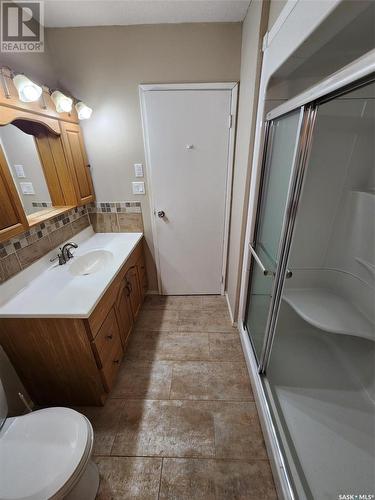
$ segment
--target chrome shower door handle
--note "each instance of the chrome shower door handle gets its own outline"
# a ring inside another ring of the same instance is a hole
[[[165,216],[165,212],[161,210],[162,211],[158,211],[157,214],[159,218],[164,218]]]
[[[276,274],[275,272],[267,269],[266,268],[257,254],[255,250],[251,244],[249,244],[249,249],[255,260],[261,269],[265,277],[266,276],[273,276],[273,278]],[[285,279],[289,279],[293,276],[293,272],[288,269],[286,269]]]
[[[264,276],[275,276],[275,273],[272,271],[267,269],[264,265],[251,244],[249,244],[249,248],[252,255],[254,259],[258,265],[261,269]]]

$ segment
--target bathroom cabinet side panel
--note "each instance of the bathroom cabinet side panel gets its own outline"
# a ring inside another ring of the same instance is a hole
[[[0,320],[0,343],[5,351],[35,403],[42,405],[98,405],[103,404],[104,390],[83,321],[78,319],[42,318],[8,318]]]

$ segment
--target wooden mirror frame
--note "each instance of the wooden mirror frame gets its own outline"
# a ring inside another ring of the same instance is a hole
[[[4,241],[22,232],[35,225],[45,221],[78,206],[94,201],[94,191],[79,123],[77,114],[74,107],[71,113],[57,113],[47,87],[43,87],[43,93],[39,100],[31,103],[25,103],[19,100],[17,91],[13,83],[11,70],[4,68],[0,68],[0,127],[19,121],[38,124],[38,132],[34,135],[37,148],[47,185],[53,205],[50,209],[44,209],[27,216],[25,212],[19,195],[4,155],[0,153],[0,194],[3,198],[0,202],[0,207],[8,218],[10,224],[0,229],[0,241]],[[0,219],[2,225],[6,223]]]

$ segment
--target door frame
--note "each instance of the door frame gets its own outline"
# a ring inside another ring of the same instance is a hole
[[[147,173],[146,182],[150,203],[150,211],[153,241],[155,261],[156,265],[158,288],[159,294],[162,294],[160,261],[159,256],[159,249],[156,225],[154,199],[152,188],[152,178],[151,159],[147,126],[146,113],[146,103],[145,99],[146,93],[151,91],[196,90],[231,90],[231,99],[230,114],[228,118],[229,141],[228,145],[225,202],[224,233],[221,277],[221,287],[220,294],[224,295],[226,284],[226,277],[228,254],[231,204],[235,146],[235,141],[237,117],[238,91],[238,82],[217,82],[212,83],[146,84],[139,85],[139,94],[144,147],[145,153],[145,165]]]

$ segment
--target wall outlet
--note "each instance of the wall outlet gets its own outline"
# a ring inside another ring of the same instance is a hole
[[[34,195],[35,193],[34,188],[32,182],[20,182],[20,186],[21,188],[22,194],[29,195]]]
[[[25,174],[23,165],[17,164],[15,164],[14,167],[16,174],[18,178],[25,178],[26,176]]]
[[[134,165],[135,176],[137,177],[143,177],[144,175],[143,166],[144,165],[140,163],[137,163],[135,164]]]
[[[135,195],[144,195],[145,193],[145,183],[143,182],[139,182],[139,181],[137,182],[132,182],[132,193]]]

